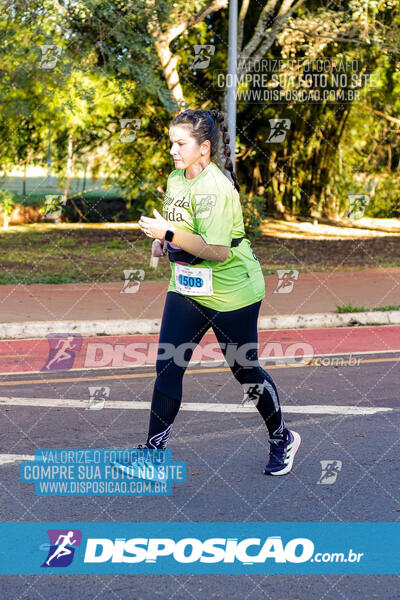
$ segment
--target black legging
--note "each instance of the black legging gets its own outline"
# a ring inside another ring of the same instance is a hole
[[[236,379],[242,384],[261,384],[246,392],[257,399],[256,405],[267,426],[271,438],[282,438],[284,423],[281,414],[277,389],[270,375],[259,365],[257,347],[257,320],[262,300],[245,307],[235,310],[223,312],[204,307],[188,296],[169,290],[166,297],[162,320],[156,366],[157,375],[153,393],[147,446],[154,448],[165,448],[175,418],[179,410],[182,397],[182,382],[184,373],[196,346],[211,325],[224,355]],[[236,358],[241,362],[239,354],[232,355],[232,348],[240,349],[244,344],[251,344],[255,346],[242,353],[251,365],[239,364]],[[174,357],[162,348],[161,344],[172,344],[175,349],[182,344],[187,344],[186,351],[183,347]]]

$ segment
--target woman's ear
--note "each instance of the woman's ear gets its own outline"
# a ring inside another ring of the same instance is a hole
[[[205,140],[201,145],[201,153],[202,155],[206,155],[209,152],[211,152],[211,144],[210,140]]]

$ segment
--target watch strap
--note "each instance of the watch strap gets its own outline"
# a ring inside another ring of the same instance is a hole
[[[165,240],[169,242],[172,242],[174,235],[175,232],[173,230],[169,229],[166,232],[165,236]]]

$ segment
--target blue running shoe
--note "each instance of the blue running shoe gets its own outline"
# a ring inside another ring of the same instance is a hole
[[[290,472],[292,468],[294,457],[298,449],[302,439],[298,433],[285,428],[284,431],[284,439],[269,439],[270,447],[269,461],[264,470],[264,474],[271,475],[284,475]]]
[[[138,458],[138,460],[129,464],[120,463],[116,461],[112,461],[112,465],[125,474],[132,478],[143,479],[147,481],[165,481],[165,476],[159,476],[156,468],[156,464],[164,462],[163,457],[157,457],[158,450],[150,448],[146,445],[140,445],[136,448],[139,450],[143,450],[143,456]],[[149,451],[151,454],[150,458],[148,455]]]

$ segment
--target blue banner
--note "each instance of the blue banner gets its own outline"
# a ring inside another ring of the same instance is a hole
[[[20,463],[20,477],[22,481],[34,484],[35,495],[69,496],[84,495],[172,495],[172,482],[184,482],[186,478],[186,466],[184,462],[177,462],[172,460],[171,450],[141,449],[70,449],[36,449],[34,460],[24,461]]]
[[[239,574],[243,573],[304,574],[398,574],[400,563],[400,522],[374,522],[358,523],[344,522],[278,522],[274,523],[262,522],[86,522],[2,522],[1,527],[0,574],[113,574],[180,573]]]

